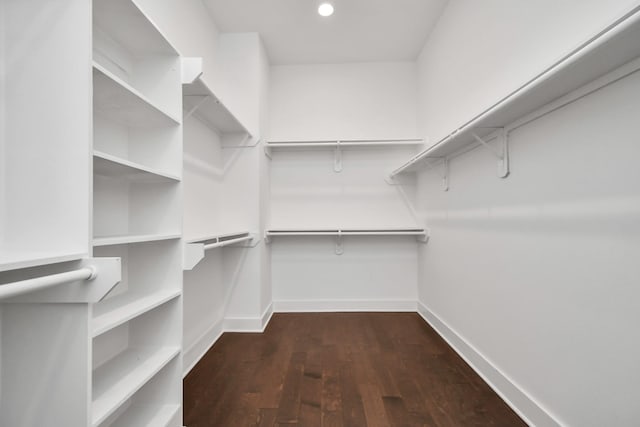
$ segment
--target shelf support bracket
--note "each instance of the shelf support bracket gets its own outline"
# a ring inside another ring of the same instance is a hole
[[[335,251],[336,255],[342,255],[344,252],[342,230],[338,230],[338,233],[336,239],[336,244]]]
[[[506,130],[503,128],[499,128],[495,135],[500,148],[499,151],[495,149],[473,131],[471,134],[478,143],[479,143],[498,159],[498,176],[501,178],[506,178],[509,174],[509,161],[508,138]]]
[[[343,170],[342,156],[341,141],[338,140],[337,143],[335,150],[334,157],[334,172],[339,173]]]
[[[449,191],[449,160],[446,156],[443,160],[443,176],[442,180],[443,190],[445,192]]]
[[[201,100],[196,103],[190,110],[185,113],[184,117],[185,119],[190,117],[205,103],[213,96],[210,95],[204,95]]]

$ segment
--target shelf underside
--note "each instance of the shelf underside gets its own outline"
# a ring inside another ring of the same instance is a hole
[[[224,134],[235,133],[246,133],[247,131],[226,107],[218,100],[204,83],[198,78],[193,83],[187,84],[183,84],[183,107],[187,112],[194,111],[193,115],[217,131]]]
[[[172,46],[155,26],[135,4],[132,0],[95,0],[93,6],[94,24],[135,55],[144,55],[155,54],[177,56],[178,54]]]
[[[181,235],[180,233],[167,233],[165,234],[136,234],[112,236],[99,236],[93,238],[93,247],[112,246],[126,244],[130,244],[151,242],[180,239]]]

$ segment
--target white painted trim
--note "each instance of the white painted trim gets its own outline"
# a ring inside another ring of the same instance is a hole
[[[262,316],[262,328],[261,332],[265,332],[264,331],[269,323],[274,313],[273,304],[274,303],[270,303],[265,310]]]
[[[219,321],[206,331],[187,349],[183,352],[183,379],[187,375],[225,332],[264,332],[274,313],[273,308],[273,304],[269,304],[260,318],[227,318]],[[253,329],[251,328],[259,323],[259,328]]]
[[[273,303],[268,306],[260,317],[250,317],[244,318],[236,317],[238,318],[226,317],[224,320],[224,332],[229,332],[262,333],[273,315]]]
[[[422,303],[418,301],[417,305],[419,314],[472,368],[528,425],[542,427],[560,427],[564,426],[553,415],[505,374],[463,337]]]
[[[273,308],[276,313],[285,312],[417,312],[416,300],[279,300],[273,301]]]
[[[219,320],[207,330],[192,344],[183,353],[183,379],[187,375],[217,341],[221,336],[225,332],[223,328],[223,320]]]

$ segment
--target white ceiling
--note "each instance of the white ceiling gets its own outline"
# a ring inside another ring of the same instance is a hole
[[[335,14],[325,19],[317,14],[318,0],[203,0],[209,9],[218,29],[223,32],[257,32],[261,34],[272,64],[340,63],[349,62],[390,61],[412,60],[417,57],[428,35],[441,13],[448,0],[334,0]]]

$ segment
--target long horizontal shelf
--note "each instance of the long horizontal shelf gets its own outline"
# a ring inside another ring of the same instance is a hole
[[[67,253],[38,251],[0,250],[0,272],[40,266],[78,260],[87,256],[87,253],[81,253],[73,252]]]
[[[120,416],[116,420],[110,427],[129,427],[136,426],[159,427],[167,427],[172,420],[177,414],[181,407],[180,405],[133,405]]]
[[[202,80],[202,62],[201,58],[183,58],[183,107],[188,114],[192,114],[216,131],[223,133],[248,133],[247,129],[240,122],[219,99],[214,93],[212,89]]]
[[[94,237],[93,242],[94,247],[119,245],[124,244],[129,244],[150,242],[180,239],[182,235],[179,233],[170,233],[166,234],[150,234],[132,235],[108,236]]]
[[[363,139],[361,140],[316,140],[276,141],[270,141],[265,144],[265,149],[270,150],[295,150],[308,149],[331,148],[362,147],[360,148],[375,147],[388,147],[415,146],[424,144],[424,139]]]
[[[95,150],[93,154],[93,160],[94,174],[102,176],[127,179],[127,180],[141,182],[163,182],[172,181],[176,182],[182,180],[179,176],[171,174],[133,162],[118,157],[110,154]]]
[[[421,228],[399,228],[377,229],[301,229],[271,229],[264,232],[267,238],[287,236],[293,237],[312,236],[413,236],[425,238],[429,235],[426,230]]]
[[[518,120],[608,74],[629,63],[640,56],[640,7],[636,7],[632,12],[572,52],[537,76],[430,147],[420,152],[391,173],[392,177],[405,172],[414,172],[420,169],[423,160],[443,158],[462,151],[466,147],[477,143],[473,133],[483,138],[499,128],[506,128]]]
[[[245,231],[238,231],[234,232],[225,232],[207,235],[199,237],[187,239],[187,243],[201,243],[206,244],[214,242],[218,242],[235,238],[249,236],[251,232]]]
[[[92,426],[96,427],[113,413],[137,391],[143,386],[180,353],[180,347],[164,347],[157,349],[129,349],[95,370],[93,377]]]
[[[93,10],[94,24],[133,54],[140,56],[154,54],[177,56],[179,54],[150,19],[136,6],[137,2],[130,0],[109,0],[93,2]]]
[[[94,315],[92,323],[92,336],[96,337],[128,321],[168,302],[180,296],[181,292],[180,289],[171,289],[167,290],[160,290],[148,295],[142,295],[131,293],[125,293],[94,305]]]
[[[168,127],[180,124],[180,120],[174,117],[155,104],[137,90],[99,64],[94,61],[93,66],[94,108],[97,112],[111,120],[131,126],[144,128],[153,127]]]

